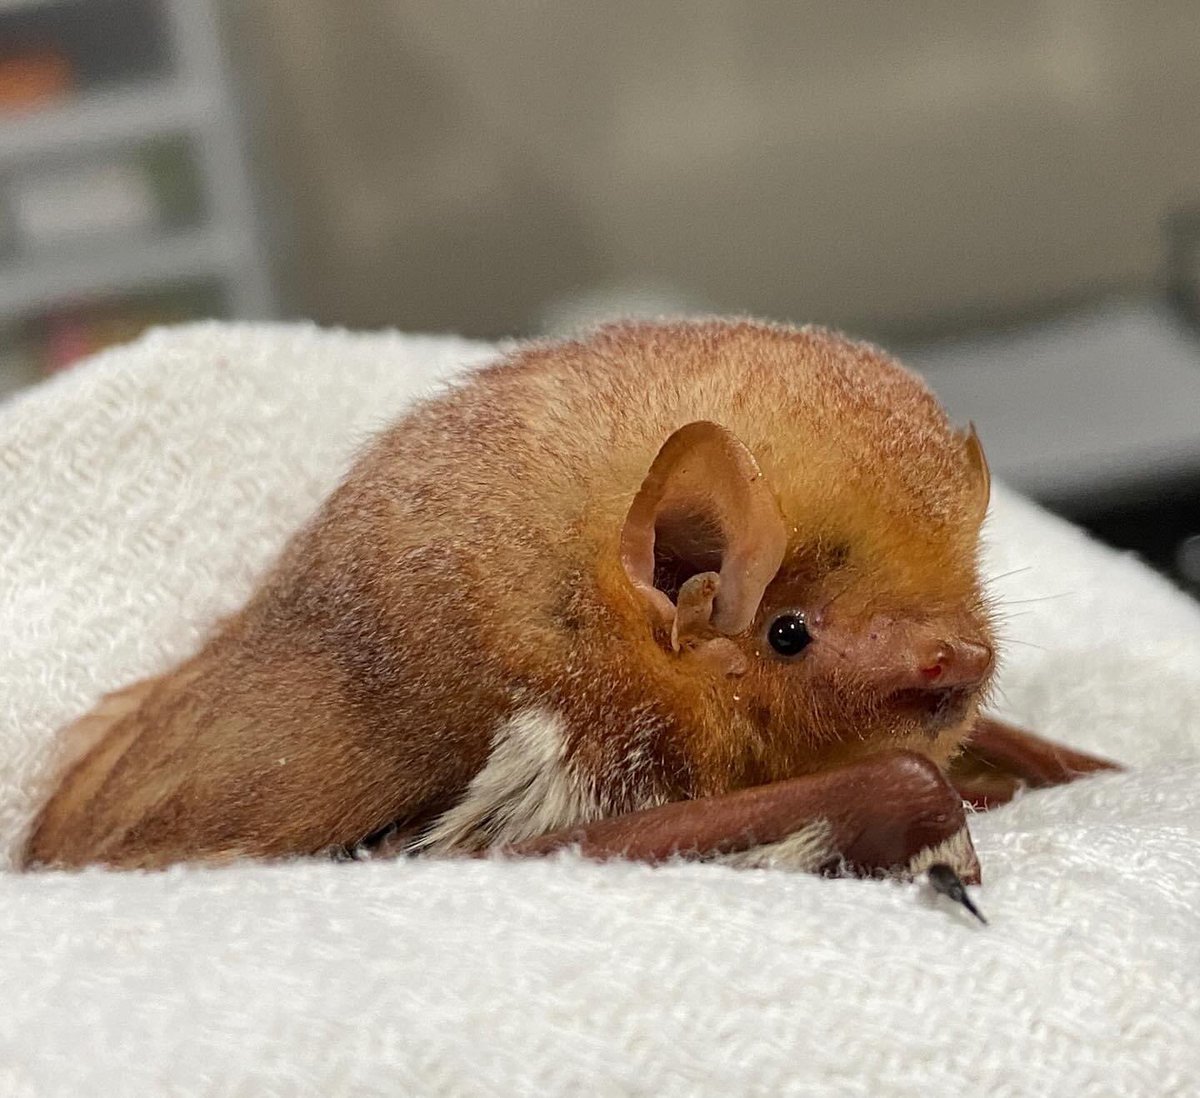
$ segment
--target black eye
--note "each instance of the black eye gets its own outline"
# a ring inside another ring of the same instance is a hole
[[[772,621],[768,631],[768,640],[772,647],[781,655],[789,657],[796,656],[806,648],[813,639],[807,627],[803,614],[793,611],[781,615]]]

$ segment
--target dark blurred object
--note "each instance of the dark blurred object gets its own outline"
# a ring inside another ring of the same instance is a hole
[[[153,290],[114,295],[97,295],[89,299],[60,303],[51,309],[27,316],[0,329],[0,374],[36,377],[64,370],[81,358],[132,339],[149,327],[224,314],[228,309],[220,282],[210,280],[190,282]]]
[[[68,367],[81,358],[132,339],[149,327],[181,322],[198,317],[221,315],[227,308],[217,283],[198,283],[164,290],[67,305],[26,322],[23,335],[27,353],[34,355],[41,373],[53,373]]]
[[[1086,527],[1109,544],[1134,551],[1157,569],[1170,577],[1195,596],[1200,597],[1200,474],[1193,478],[1147,486],[1142,499],[1098,509],[1088,507],[1086,501],[1081,501],[1078,509],[1065,509],[1064,513]]]
[[[1172,298],[1184,317],[1200,332],[1200,203],[1174,211],[1167,219],[1164,225],[1167,251],[1167,275],[1169,288]]]
[[[70,83],[83,91],[148,80],[169,70],[171,59],[170,33],[162,0],[22,0],[14,5],[0,4],[0,66],[4,59],[53,55],[70,75]]]
[[[1200,535],[1188,535],[1176,547],[1174,559],[1176,569],[1195,594],[1200,595]],[[1200,484],[1191,495],[1192,520],[1189,525],[1194,529],[1200,529],[1200,508],[1197,507],[1196,500],[1200,492]]]

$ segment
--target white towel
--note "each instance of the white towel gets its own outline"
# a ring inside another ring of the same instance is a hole
[[[0,1095],[680,1094],[1001,1095],[1200,1095],[1200,608],[1142,567],[1000,489],[988,525],[988,567],[1009,619],[998,709],[1045,734],[1126,762],[1131,771],[1029,796],[972,823],[986,879],[977,899],[992,923],[985,929],[919,887],[703,866],[588,865],[566,856],[537,864],[415,861],[178,869],[156,874],[0,874]],[[0,856],[9,865],[50,766],[53,731],[105,691],[185,656],[215,617],[237,606],[285,537],[329,489],[367,436],[440,379],[493,354],[492,347],[444,338],[322,332],[310,327],[202,325],[150,334],[0,408]]]

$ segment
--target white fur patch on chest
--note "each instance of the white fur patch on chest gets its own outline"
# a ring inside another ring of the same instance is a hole
[[[595,820],[603,814],[598,799],[586,783],[580,781],[566,757],[566,729],[562,716],[543,706],[531,706],[518,711],[498,728],[487,762],[470,783],[460,802],[437,818],[428,831],[408,848],[414,852],[441,854],[479,850],[494,844],[516,843],[576,823]]]

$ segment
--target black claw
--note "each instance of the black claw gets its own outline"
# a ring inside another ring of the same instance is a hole
[[[937,863],[930,866],[927,871],[929,881],[934,890],[961,904],[976,918],[983,924],[987,926],[987,920],[971,899],[962,880],[952,867],[943,863]]]

